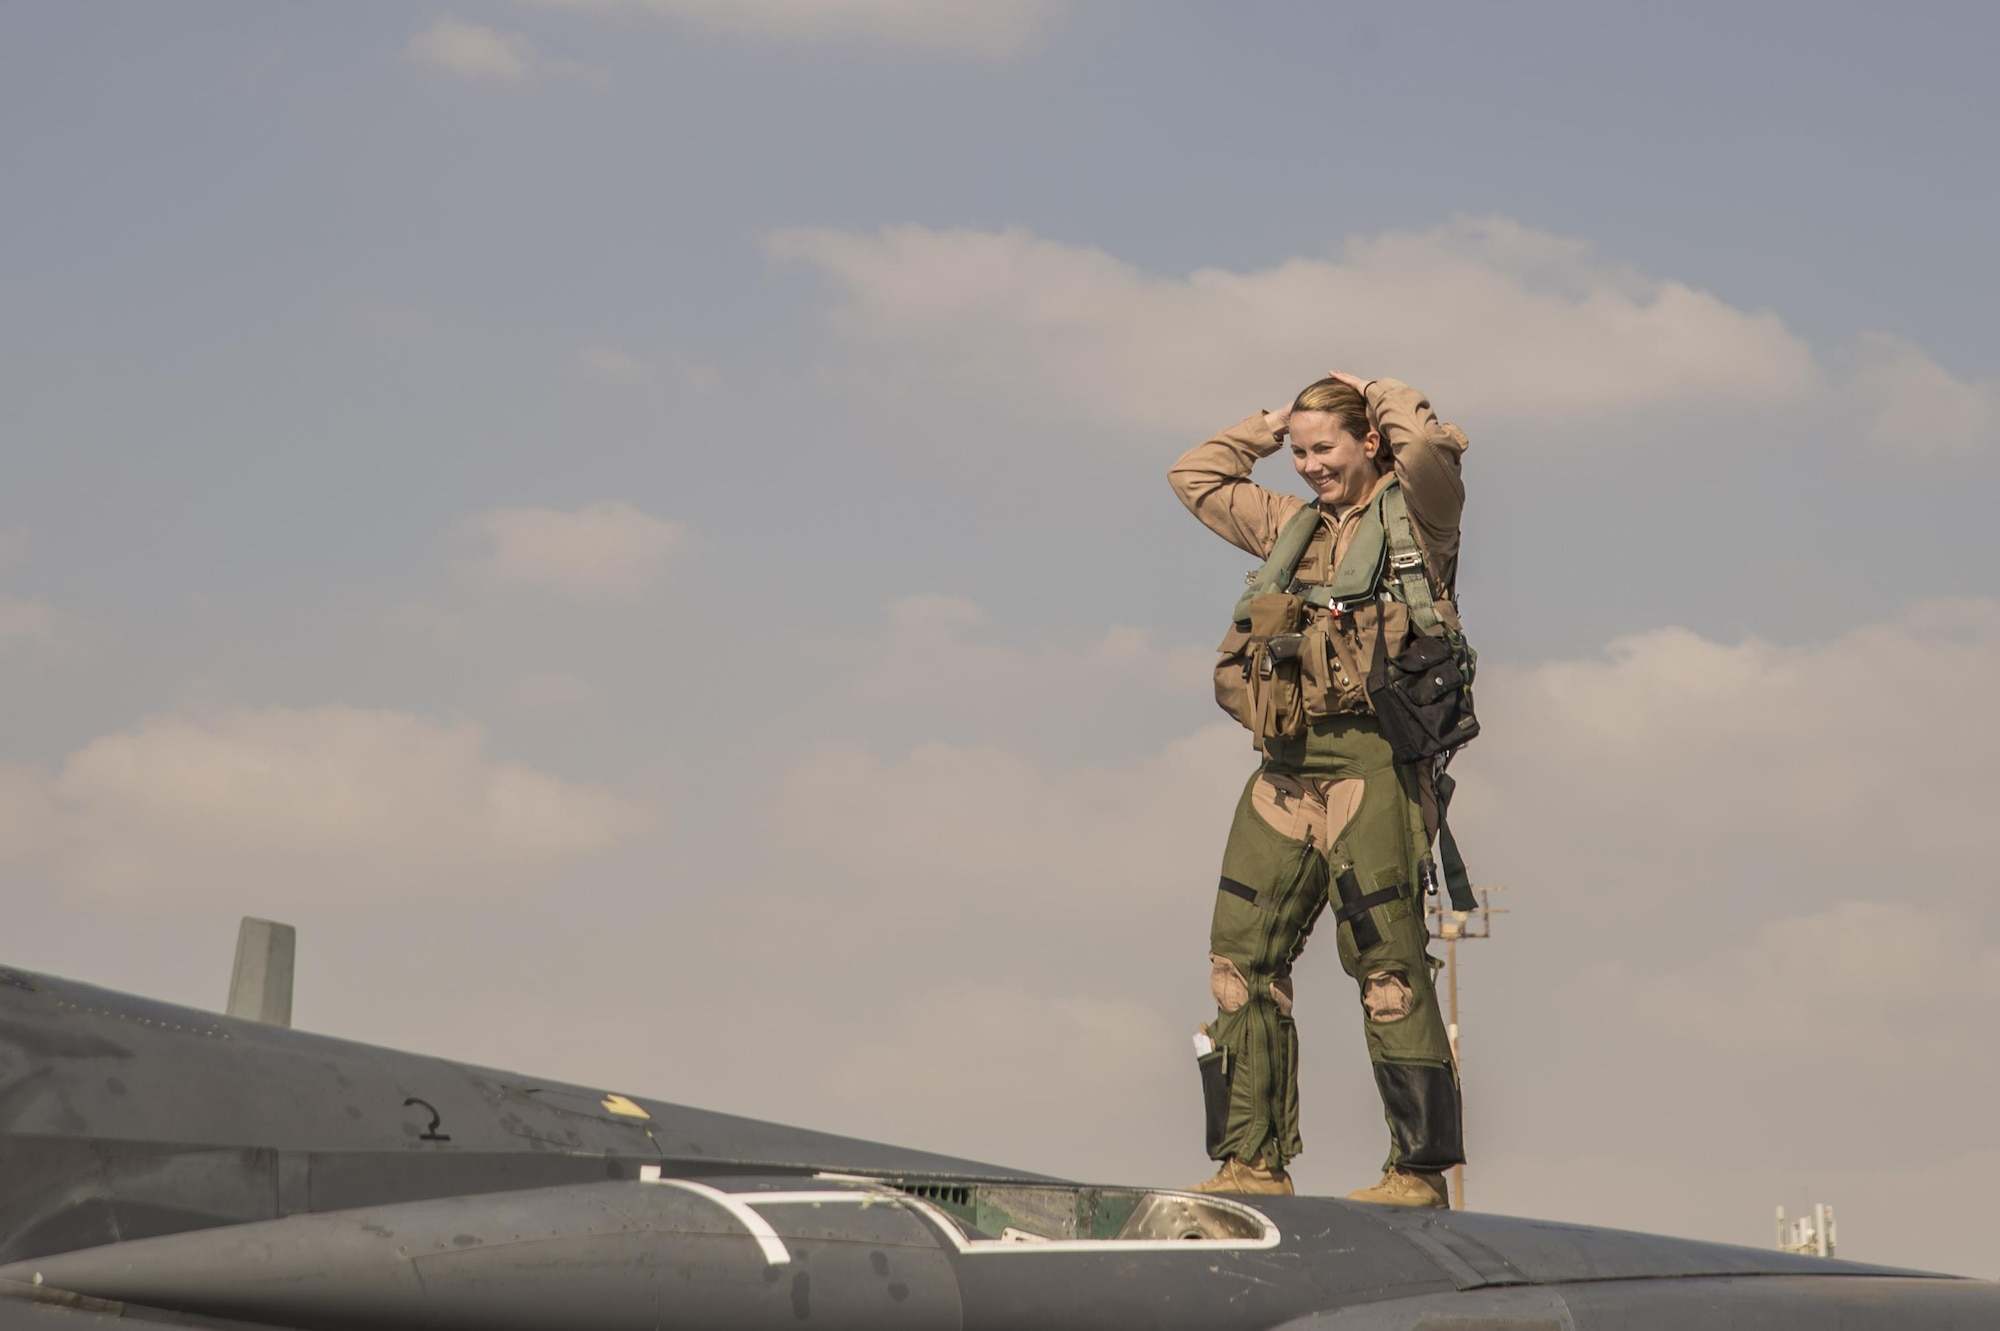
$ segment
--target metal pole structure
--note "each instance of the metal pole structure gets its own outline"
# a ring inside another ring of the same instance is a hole
[[[1447,952],[1446,965],[1448,984],[1449,1005],[1447,1034],[1455,1066],[1458,1062],[1459,1009],[1459,991],[1456,961],[1456,951],[1459,929],[1453,926],[1446,934]],[[1464,1164],[1453,1165],[1451,1191],[1455,1209],[1466,1210],[1464,1172]]]
[[[1473,889],[1477,905],[1474,911],[1453,911],[1443,897],[1433,898],[1427,906],[1426,916],[1434,922],[1429,935],[1445,942],[1448,1015],[1447,1034],[1454,1064],[1460,1067],[1461,1081],[1463,1076],[1459,1048],[1459,988],[1457,970],[1457,945],[1460,940],[1491,937],[1492,915],[1507,913],[1506,909],[1490,906],[1490,892],[1506,890],[1501,887]],[[1463,1164],[1451,1169],[1451,1189],[1453,1209],[1465,1209],[1465,1181]],[[1466,924],[1476,918],[1478,929],[1469,931]]]

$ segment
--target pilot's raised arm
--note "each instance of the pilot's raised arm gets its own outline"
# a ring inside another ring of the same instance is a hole
[[[1273,491],[1249,479],[1255,462],[1280,450],[1289,414],[1259,411],[1184,453],[1169,469],[1168,477],[1176,495],[1194,516],[1223,538],[1260,559],[1268,556],[1281,529],[1308,502],[1297,496]]]
[[[1465,492],[1461,468],[1468,439],[1457,426],[1440,420],[1424,393],[1399,380],[1384,378],[1370,381],[1363,392],[1376,426],[1394,457],[1394,468],[1419,538],[1440,582],[1446,587],[1454,586]]]

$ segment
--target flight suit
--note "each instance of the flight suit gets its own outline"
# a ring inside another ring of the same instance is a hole
[[[1368,1048],[1391,1137],[1390,1167],[1439,1171],[1463,1160],[1457,1073],[1432,983],[1422,870],[1436,827],[1428,769],[1397,764],[1372,714],[1365,688],[1367,657],[1380,637],[1392,657],[1411,629],[1403,606],[1377,599],[1343,613],[1315,610],[1306,637],[1324,643],[1304,704],[1302,734],[1259,741],[1265,760],[1242,792],[1224,853],[1210,939],[1211,990],[1219,1012],[1206,1029],[1214,1049],[1201,1057],[1210,1158],[1243,1160],[1279,1171],[1299,1153],[1298,1040],[1293,1015],[1292,967],[1323,912],[1332,912],[1341,967],[1354,979]],[[1377,380],[1366,388],[1367,403],[1396,465],[1376,485],[1377,496],[1393,474],[1404,498],[1442,613],[1457,627],[1447,594],[1455,578],[1463,497],[1460,463],[1466,436],[1438,419],[1421,393],[1394,380]],[[1280,448],[1260,412],[1183,455],[1169,472],[1177,496],[1204,524],[1253,556],[1268,557],[1280,533],[1308,501],[1265,489],[1248,478],[1254,462]],[[1366,502],[1338,515],[1326,511],[1294,574],[1300,585],[1327,585],[1353,537]]]

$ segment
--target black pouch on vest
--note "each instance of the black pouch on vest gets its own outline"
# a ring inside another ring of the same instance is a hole
[[[1470,692],[1470,668],[1474,659],[1460,634],[1432,637],[1413,634],[1395,658],[1388,658],[1379,626],[1374,658],[1367,682],[1367,691],[1381,730],[1399,763],[1413,763],[1462,746],[1480,733]]]

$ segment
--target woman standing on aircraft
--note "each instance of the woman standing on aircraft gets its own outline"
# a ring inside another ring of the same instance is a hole
[[[1241,795],[1225,850],[1210,940],[1210,984],[1219,1012],[1197,1041],[1208,1117],[1208,1153],[1221,1167],[1198,1191],[1290,1194],[1286,1164],[1301,1151],[1292,967],[1321,910],[1333,905],[1341,965],[1356,980],[1370,1057],[1390,1128],[1391,1150],[1382,1180],[1353,1199],[1410,1206],[1448,1205],[1442,1171],[1463,1160],[1457,1071],[1433,990],[1424,895],[1437,881],[1428,851],[1438,823],[1432,784],[1434,760],[1474,734],[1468,690],[1470,664],[1451,597],[1458,557],[1465,436],[1409,385],[1336,372],[1306,388],[1284,412],[1259,412],[1184,454],[1168,473],[1177,496],[1214,533],[1267,562],[1240,603],[1216,670],[1217,702],[1251,730],[1264,761]],[[1293,466],[1316,496],[1310,503],[1251,481],[1252,466],[1289,439]]]

